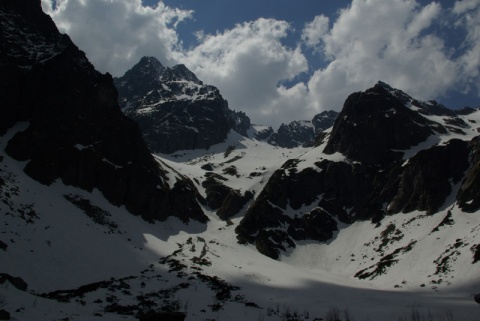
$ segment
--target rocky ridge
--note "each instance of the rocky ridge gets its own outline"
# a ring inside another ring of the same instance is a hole
[[[19,122],[28,122],[26,128],[20,130],[9,140],[5,150],[12,157],[20,161],[26,161],[25,172],[33,178],[44,184],[50,184],[59,179],[66,185],[73,185],[89,191],[98,188],[110,202],[118,206],[123,205],[131,212],[148,220],[164,220],[171,215],[176,215],[186,222],[193,219],[205,222],[207,218],[196,201],[198,196],[192,183],[187,178],[179,176],[173,181],[167,177],[167,171],[154,160],[143,140],[136,123],[123,115],[118,105],[117,96],[111,75],[98,73],[87,59],[84,53],[77,48],[67,35],[60,34],[51,18],[42,12],[40,2],[32,0],[15,1],[7,0],[1,2],[0,11],[1,18],[0,65],[0,94],[3,103],[0,112],[0,133],[4,133]]]
[[[316,138],[323,131],[333,126],[335,119],[339,116],[336,111],[330,110],[332,111],[324,111],[319,114],[315,115],[311,121],[298,121],[300,120],[293,121],[287,124],[281,124],[277,131],[274,131],[272,127],[263,128],[257,131],[254,135],[255,138],[267,142],[272,145],[284,148],[293,148],[301,146],[313,146]]]
[[[478,211],[478,195],[474,195],[472,182],[478,180],[478,150],[478,136],[472,139],[467,138],[478,135],[475,122],[443,107],[433,102],[420,102],[380,81],[372,88],[350,95],[330,132],[317,146],[301,157],[287,161],[272,175],[262,191],[251,205],[236,229],[240,243],[254,243],[258,250],[268,256],[278,259],[283,252],[300,240],[327,241],[338,230],[337,223],[350,224],[359,220],[369,220],[379,224],[388,215],[418,211],[424,211],[431,216],[447,205],[447,201],[453,193],[456,205],[469,212]],[[316,222],[313,229],[309,222]],[[293,218],[291,211],[297,213]]]
[[[144,57],[122,76],[113,80],[119,92],[119,102],[126,115],[137,121],[144,136],[152,151],[160,153],[170,154],[180,150],[207,149],[211,146],[225,141],[229,131],[233,130],[246,137],[251,127],[250,120],[245,113],[230,110],[227,101],[223,99],[217,87],[205,84],[183,64],[172,67],[164,67],[155,57]],[[322,131],[332,126],[339,113],[333,111],[325,111],[315,116],[312,121],[293,121],[287,124],[282,124],[276,132],[270,126],[259,131],[254,131],[253,136],[272,145],[284,148],[293,148],[306,144],[313,145],[316,136]]]

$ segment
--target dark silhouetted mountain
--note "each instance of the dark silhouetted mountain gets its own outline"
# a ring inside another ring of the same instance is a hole
[[[126,115],[137,121],[148,145],[153,152],[170,153],[178,150],[201,149],[206,149],[215,144],[225,141],[228,133],[232,129],[245,136],[250,126],[250,119],[243,113],[230,110],[227,101],[223,99],[216,87],[205,84],[183,65],[177,65],[171,68],[165,67],[156,59],[152,57],[145,57],[123,76],[114,80],[119,93],[120,104]]]
[[[89,191],[98,188],[112,204],[125,206],[130,212],[149,220],[163,220],[174,214],[185,222],[193,219],[205,222],[207,218],[197,202],[198,195],[192,182],[185,178],[178,178],[176,182],[169,180],[164,169],[151,155],[135,122],[126,117],[119,108],[117,94],[111,75],[98,73],[87,59],[84,53],[77,48],[67,35],[60,34],[49,16],[43,13],[39,0],[2,0],[0,4],[1,25],[0,40],[0,95],[2,103],[0,110],[0,133],[4,133],[20,122],[27,122],[23,128],[17,127],[15,135],[7,142],[6,151],[14,159],[26,162],[24,172],[43,184],[50,184],[59,179],[68,185],[76,186]]]
[[[397,90],[392,92],[385,84],[379,83],[373,87],[363,92],[353,94],[348,97],[340,114],[332,130],[331,136],[325,149],[326,153],[330,154],[338,152],[343,154],[352,160],[372,164],[387,163],[401,159],[404,154],[398,150],[405,150],[417,145],[425,140],[436,131],[441,132],[447,132],[443,126],[424,117],[420,113],[405,106],[408,101],[407,95]]]

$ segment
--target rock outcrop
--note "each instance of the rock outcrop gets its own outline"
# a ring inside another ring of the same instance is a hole
[[[464,211],[473,213],[480,210],[480,137],[477,137],[472,140],[469,145],[470,156],[469,158],[471,165],[466,174],[458,193],[457,198],[459,205]]]
[[[223,184],[222,182],[227,180],[225,177],[208,171],[205,175],[206,179],[202,182],[202,186],[205,188],[207,205],[214,210],[216,210],[218,215],[221,219],[226,220],[238,213],[253,197],[253,195],[250,191],[246,191],[243,195],[237,190],[231,188]]]

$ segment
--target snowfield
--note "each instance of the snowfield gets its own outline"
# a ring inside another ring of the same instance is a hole
[[[186,320],[329,320],[338,311],[341,320],[414,320],[412,314],[430,320],[480,320],[480,306],[473,299],[473,295],[480,292],[480,262],[473,264],[473,251],[480,242],[480,218],[477,213],[462,213],[454,203],[447,201],[439,213],[429,216],[421,211],[387,217],[378,225],[367,222],[357,222],[351,225],[339,224],[340,231],[327,243],[309,242],[300,243],[276,261],[262,255],[251,245],[238,245],[234,230],[245,213],[247,206],[228,222],[220,220],[208,207],[203,208],[210,220],[207,224],[192,222],[186,225],[174,218],[152,224],[130,214],[122,207],[113,206],[96,190],[91,193],[57,182],[49,186],[41,185],[23,173],[24,163],[13,160],[4,152],[5,144],[14,133],[27,125],[22,123],[0,139],[1,210],[0,239],[7,247],[0,251],[0,272],[22,278],[28,285],[27,291],[21,291],[8,281],[0,285],[0,308],[10,312],[13,320],[135,320],[139,307],[166,308],[187,313]],[[323,155],[320,148],[282,149],[232,132],[226,142],[213,146],[208,150],[185,151],[155,156],[169,171],[170,182],[181,175],[190,177],[204,197],[205,191],[201,184],[206,171],[201,167],[209,163],[214,172],[227,178],[224,184],[242,192],[251,191],[258,195],[272,174],[288,159],[300,158],[299,169],[311,166],[320,158],[348,161],[341,155]],[[226,170],[235,165],[236,175]],[[480,113],[474,119],[480,123]]]

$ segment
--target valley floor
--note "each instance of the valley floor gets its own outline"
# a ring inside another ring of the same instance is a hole
[[[135,314],[142,310],[165,308],[186,313],[186,320],[332,320],[337,311],[341,320],[479,320],[480,307],[473,299],[473,295],[480,292],[480,272],[477,264],[472,264],[472,248],[479,239],[480,223],[478,213],[466,214],[457,210],[454,204],[449,204],[438,214],[430,216],[417,212],[386,218],[379,227],[367,222],[358,222],[350,226],[344,226],[328,244],[305,242],[275,261],[258,253],[254,247],[238,244],[234,230],[244,213],[245,209],[228,222],[222,221],[209,208],[203,208],[211,221],[206,225],[193,222],[186,225],[174,218],[152,224],[133,216],[124,209],[109,204],[98,191],[90,193],[57,182],[50,186],[44,186],[30,179],[22,170],[25,164],[13,160],[3,152],[5,146],[1,145],[1,209],[0,239],[6,246],[0,253],[0,272],[22,278],[28,285],[27,291],[21,291],[8,281],[0,285],[0,309],[10,312],[13,320],[136,320]],[[228,178],[223,169],[235,165],[238,177],[226,181],[232,188],[259,192],[273,171],[287,159],[306,153],[308,149],[283,150],[252,140],[230,137],[230,141],[212,148],[208,151],[162,155],[161,161],[171,167],[173,177],[180,173],[200,182],[205,172],[200,166],[211,163],[216,171]],[[225,156],[226,148],[236,144],[230,155]],[[363,271],[364,280],[354,276]],[[458,239],[456,231],[463,231]]]

